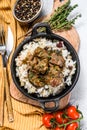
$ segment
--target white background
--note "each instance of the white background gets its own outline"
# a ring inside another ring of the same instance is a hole
[[[79,34],[80,38],[80,42],[79,57],[81,66],[81,70],[79,80],[72,92],[72,97],[71,95],[70,103],[74,104],[75,105],[79,105],[79,109],[83,112],[84,118],[81,122],[81,130],[87,130],[87,0],[71,0],[71,4],[74,5],[74,4],[78,4],[79,8],[78,6],[76,10],[75,8],[75,11],[73,11],[72,15],[75,15],[77,13],[81,13],[82,15],[82,17],[77,20],[75,25],[76,29]],[[53,0],[43,0],[43,6],[42,15],[45,15],[51,12],[53,5]]]

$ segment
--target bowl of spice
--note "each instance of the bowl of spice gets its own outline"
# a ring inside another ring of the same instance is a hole
[[[32,22],[40,15],[42,7],[42,0],[17,0],[15,4],[14,3],[13,11],[13,15],[14,17],[19,23],[24,24],[28,24],[28,23]]]

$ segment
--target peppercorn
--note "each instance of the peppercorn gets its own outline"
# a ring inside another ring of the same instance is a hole
[[[34,17],[40,9],[41,5],[41,1],[39,0],[20,0],[16,3],[18,4],[15,6],[15,14],[18,19],[23,20],[23,21],[28,20]]]

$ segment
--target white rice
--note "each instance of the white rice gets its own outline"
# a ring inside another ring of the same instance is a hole
[[[44,38],[40,38],[39,37],[38,42],[34,41],[32,41],[23,46],[23,49],[19,54],[15,60],[16,64],[16,75],[19,79],[21,88],[23,86],[26,90],[27,88],[28,93],[35,93],[40,97],[47,97],[52,94],[53,95],[55,95],[61,92],[65,87],[65,85],[66,85],[70,86],[72,83],[72,77],[75,73],[76,69],[76,61],[74,61],[73,62],[72,57],[70,53],[64,45],[60,48],[59,48],[55,45],[58,44],[58,40],[56,43],[56,41],[52,41]],[[29,82],[28,75],[28,64],[23,63],[23,60],[27,57],[29,53],[33,54],[36,48],[39,47],[43,48],[47,46],[50,47],[52,47],[53,50],[57,50],[62,51],[62,55],[65,61],[65,65],[62,72],[63,74],[64,79],[63,80],[61,84],[55,87],[53,87],[50,85],[45,85],[44,87],[40,88],[38,86],[38,88],[34,86]],[[68,68],[71,67],[72,67],[72,69]]]

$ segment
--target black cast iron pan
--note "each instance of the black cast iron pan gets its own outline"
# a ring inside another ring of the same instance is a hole
[[[79,77],[80,69],[80,64],[77,52],[75,50],[71,44],[68,42],[70,41],[68,41],[62,37],[53,33],[52,32],[50,26],[46,23],[39,23],[35,25],[33,26],[35,27],[33,27],[31,36],[27,38],[21,43],[20,44],[15,51],[12,58],[11,65],[11,72],[13,80],[17,88],[26,96],[34,100],[36,100],[40,103],[42,108],[46,111],[51,111],[49,112],[56,111],[58,108],[60,99],[61,99],[69,93],[70,93],[72,89],[73,89],[77,82]],[[64,44],[71,53],[72,57],[73,60],[76,61],[76,72],[73,77],[72,80],[72,85],[68,87],[67,85],[66,88],[60,93],[55,96],[50,96],[46,98],[37,97],[35,94],[31,95],[33,94],[28,94],[26,89],[25,89],[22,87],[20,87],[20,83],[18,78],[16,76],[16,72],[15,68],[16,68],[15,62],[15,58],[17,57],[19,53],[23,48],[23,46],[27,43],[29,43],[32,39],[36,38],[40,38],[38,37],[44,37],[50,39],[55,39],[64,41]],[[36,30],[40,27],[44,27],[46,28],[46,32],[39,32]],[[46,105],[45,104],[50,102],[53,102],[55,104],[54,107],[46,107]]]

